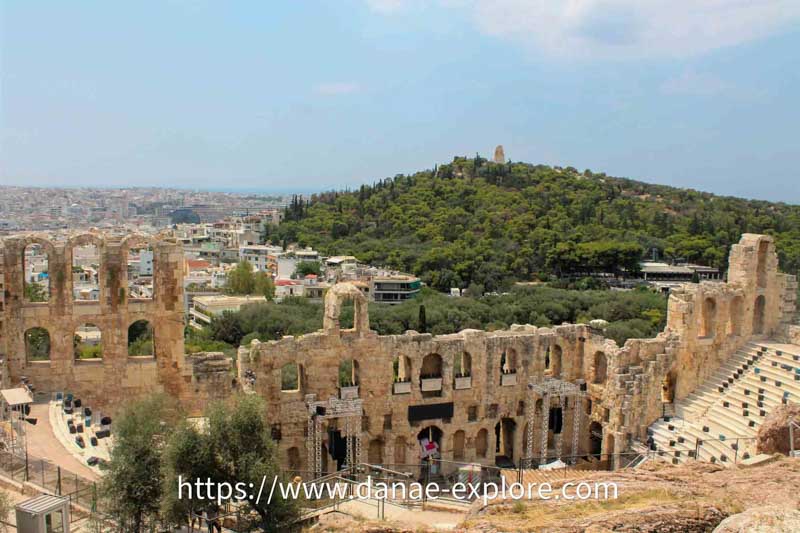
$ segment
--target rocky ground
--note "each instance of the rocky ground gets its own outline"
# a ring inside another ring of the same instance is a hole
[[[649,463],[636,470],[593,473],[581,481],[616,482],[619,488],[618,500],[572,502],[561,500],[514,502],[496,502],[482,509],[476,509],[455,531],[503,532],[530,531],[601,533],[609,531],[675,533],[711,532],[728,533],[751,531],[775,532],[780,531],[800,531],[800,514],[797,510],[800,503],[800,460],[783,457],[762,466],[745,467],[741,466],[727,467],[703,463],[697,463],[675,466],[658,463]],[[427,531],[423,528],[411,528],[407,525],[356,520],[341,515],[328,517],[313,529],[319,531],[378,532]]]

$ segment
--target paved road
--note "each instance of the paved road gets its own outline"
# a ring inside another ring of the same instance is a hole
[[[31,404],[31,412],[30,416],[39,419],[36,425],[27,424],[27,436],[28,452],[30,456],[46,459],[59,466],[71,472],[90,480],[98,480],[98,475],[91,469],[82,463],[68,450],[59,442],[54,433],[49,420],[49,405],[45,403]]]

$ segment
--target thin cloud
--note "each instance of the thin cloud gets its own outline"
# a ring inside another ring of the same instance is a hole
[[[360,84],[353,82],[330,82],[328,83],[321,83],[314,87],[314,92],[318,94],[330,96],[351,94],[360,91]]]
[[[516,42],[546,56],[561,57],[623,59],[657,57],[690,57],[718,49],[746,43],[789,29],[800,20],[800,3],[796,0],[698,0],[692,1],[652,0],[440,0],[440,5],[453,9],[468,9],[471,13],[480,32]],[[412,0],[366,0],[371,8],[382,13],[396,12]]]

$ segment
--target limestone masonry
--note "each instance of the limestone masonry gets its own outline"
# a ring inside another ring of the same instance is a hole
[[[649,428],[668,407],[688,397],[735,353],[754,339],[776,339],[792,343],[800,342],[800,328],[794,326],[796,278],[778,272],[774,242],[770,236],[746,234],[730,253],[728,280],[688,284],[670,293],[667,326],[655,339],[631,339],[622,347],[602,335],[603,321],[543,328],[520,324],[501,331],[465,330],[455,334],[436,336],[409,331],[401,335],[379,335],[370,330],[366,298],[353,284],[340,283],[326,294],[323,329],[314,333],[240,347],[235,368],[220,354],[184,355],[183,254],[180,244],[169,239],[136,235],[122,237],[88,233],[54,240],[34,235],[6,238],[0,246],[0,355],[4,359],[3,378],[13,385],[26,375],[40,392],[70,391],[92,404],[112,409],[131,397],[152,391],[163,391],[178,398],[190,412],[198,413],[211,398],[222,398],[240,389],[263,396],[283,462],[291,469],[317,473],[335,470],[337,462],[358,461],[389,465],[419,464],[421,439],[436,443],[436,452],[443,460],[501,466],[597,453],[612,463],[636,441],[645,442]],[[71,268],[73,248],[91,242],[100,250],[100,300],[73,301]],[[153,248],[154,297],[150,300],[129,299],[124,286],[127,250],[145,243]],[[37,244],[49,257],[50,301],[29,303],[24,296],[24,249],[30,244]],[[82,361],[73,356],[74,328],[84,323],[94,324],[102,331],[103,359]],[[154,357],[127,356],[128,326],[143,318],[154,326]],[[27,360],[25,334],[32,328],[45,328],[51,339],[50,360]],[[355,303],[354,329],[341,329],[338,319],[343,302]]]

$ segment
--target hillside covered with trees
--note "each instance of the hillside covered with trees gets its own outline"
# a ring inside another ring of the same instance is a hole
[[[435,289],[472,288],[478,292],[504,290],[513,282],[587,273],[632,271],[655,248],[663,260],[679,259],[725,268],[728,249],[744,233],[767,233],[776,236],[782,269],[793,274],[800,268],[800,206],[734,198],[617,178],[574,169],[517,163],[496,164],[477,156],[473,158],[455,158],[453,162],[411,175],[399,175],[356,190],[317,194],[306,200],[294,199],[281,225],[269,229],[266,238],[276,244],[298,243],[311,246],[325,254],[354,255],[361,261],[414,273]]]

